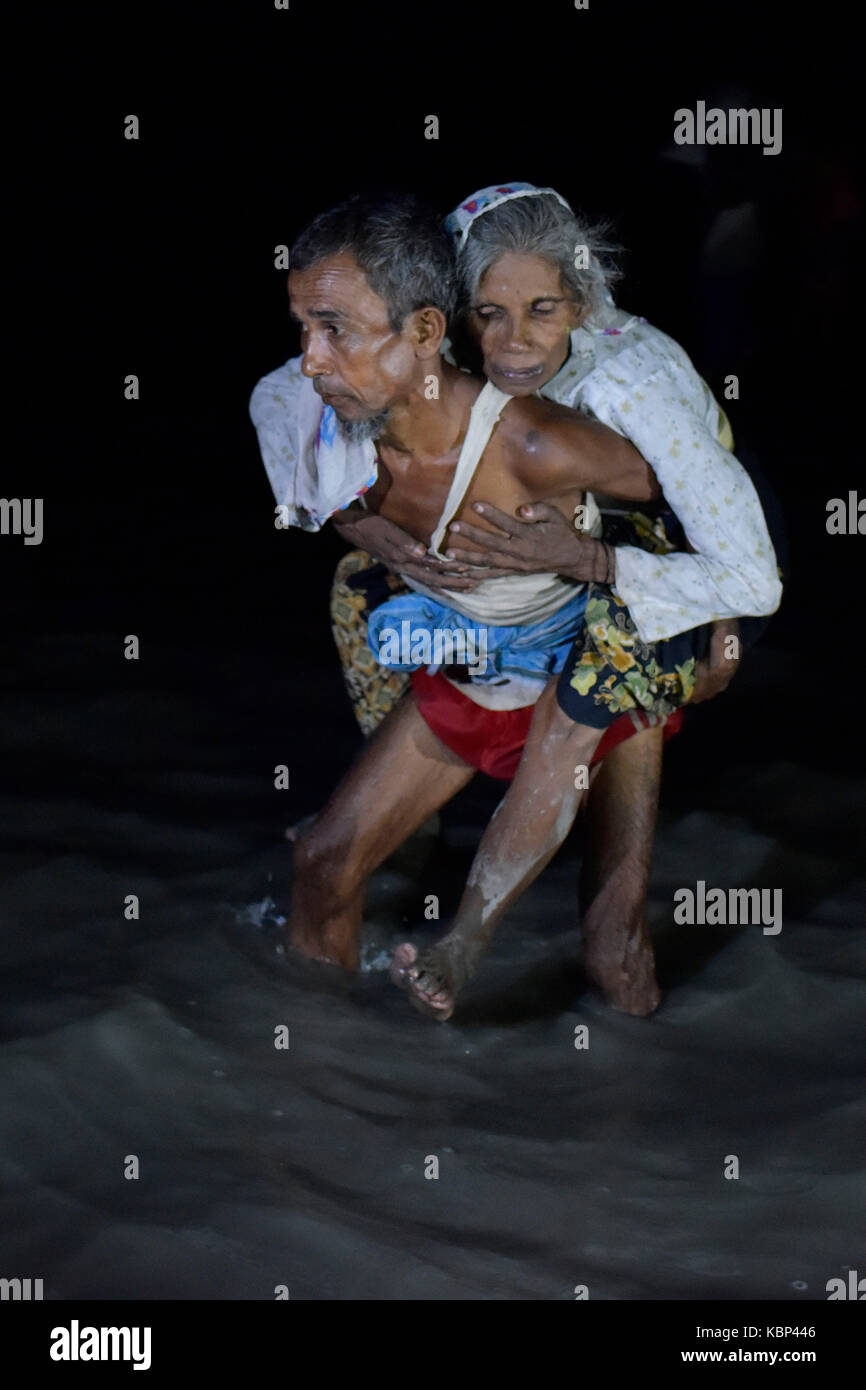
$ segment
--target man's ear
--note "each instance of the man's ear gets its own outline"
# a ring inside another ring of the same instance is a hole
[[[425,306],[410,315],[405,327],[415,346],[416,356],[426,359],[434,357],[439,352],[447,331],[447,321],[442,311],[433,306]]]

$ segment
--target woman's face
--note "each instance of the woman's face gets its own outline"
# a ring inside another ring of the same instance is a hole
[[[580,325],[588,310],[569,297],[562,284],[559,270],[548,261],[532,255],[508,252],[502,255],[483,276],[475,302],[470,307],[468,326],[483,355],[485,376],[498,387],[512,396],[530,395],[556,375],[568,356],[570,332]]]

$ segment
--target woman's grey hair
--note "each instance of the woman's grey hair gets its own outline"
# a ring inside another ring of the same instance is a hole
[[[544,259],[559,269],[563,286],[580,306],[589,305],[590,315],[602,311],[607,292],[620,277],[614,258],[623,248],[610,239],[610,226],[606,223],[590,223],[572,212],[549,193],[510,199],[475,218],[458,258],[458,275],[461,311],[465,312],[478,298],[483,277],[496,261],[505,253],[529,254]]]

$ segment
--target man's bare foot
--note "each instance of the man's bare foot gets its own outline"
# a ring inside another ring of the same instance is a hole
[[[306,930],[297,925],[293,925],[286,935],[289,949],[318,962],[340,966],[348,970],[357,970],[359,963],[359,953],[357,942]]]
[[[616,1010],[640,1017],[648,1016],[658,1007],[662,996],[656,979],[654,951],[645,924],[641,923],[637,931],[633,928],[614,931],[609,926],[584,941],[583,952],[584,967],[588,976],[601,992],[606,1002]]]
[[[438,1021],[447,1021],[455,1011],[458,993],[473,973],[474,965],[470,960],[464,944],[460,937],[447,937],[420,953],[414,944],[406,942],[397,946],[390,969],[391,981],[408,992],[410,1001],[419,1012]]]

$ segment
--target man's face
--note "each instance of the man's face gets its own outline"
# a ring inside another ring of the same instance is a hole
[[[570,331],[579,325],[586,313],[564,291],[558,269],[546,260],[528,254],[506,253],[485,273],[469,315],[469,328],[483,352],[485,375],[500,389],[514,396],[525,396],[535,392],[558,372],[568,356]]]
[[[351,252],[324,259],[306,270],[289,272],[288,283],[291,316],[301,325],[302,372],[313,380],[315,391],[333,408],[338,419],[355,437],[363,437],[365,424],[381,423],[388,410],[405,396],[414,378],[416,362],[411,340],[391,328],[385,303],[371,288]]]

